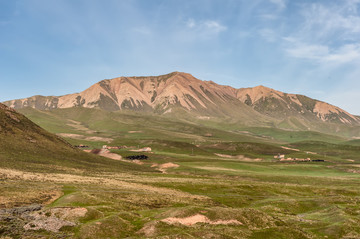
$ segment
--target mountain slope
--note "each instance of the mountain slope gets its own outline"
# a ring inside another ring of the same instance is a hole
[[[120,171],[132,169],[139,170],[147,170],[138,166],[104,158],[89,154],[74,148],[64,140],[46,131],[31,121],[23,115],[8,107],[0,103],[0,168],[12,168],[36,171],[58,171],[67,172],[76,170],[81,171],[109,170],[110,171],[116,170]]]
[[[260,125],[277,125],[281,127],[305,130],[317,128],[313,124],[331,123],[341,125],[356,126],[360,125],[360,119],[337,107],[302,95],[288,94],[262,86],[237,89],[227,86],[219,85],[213,82],[200,80],[187,73],[174,72],[166,75],[143,77],[122,77],[101,81],[82,92],[58,97],[52,96],[47,97],[39,96],[4,102],[9,106],[16,109],[30,107],[42,110],[49,110],[59,108],[69,108],[74,107],[97,108],[109,111],[129,110],[160,113],[161,114],[177,112],[199,116],[225,117]]]
[[[189,112],[199,115],[222,117],[231,117],[247,121],[255,121],[264,118],[257,112],[240,101],[236,97],[236,89],[228,86],[219,85],[212,82],[202,81],[197,79],[191,75],[186,73],[175,72],[166,75],[150,77],[123,77],[106,80],[101,81],[82,92],[58,97],[53,97],[35,96],[23,99],[4,102],[4,104],[16,109],[30,107],[42,110],[49,110],[59,108],[84,107],[87,108],[98,108],[109,111],[128,110],[161,113],[161,114],[180,111],[180,113]]]
[[[156,108],[160,110],[167,110],[169,105],[178,105],[188,110],[203,108],[206,109],[211,105],[216,105],[220,102],[226,102],[231,98],[235,98],[235,89],[227,86],[223,86],[210,82],[199,81],[190,74],[175,72],[166,75],[155,77],[122,77],[109,80],[103,80],[80,93],[73,94],[57,97],[51,97],[35,96],[25,99],[6,102],[6,104],[14,108],[31,107],[39,109],[67,108],[79,106],[90,108],[98,107],[107,110],[114,111],[122,109],[147,110]]]
[[[338,107],[301,95],[295,94],[289,94],[278,91],[262,86],[258,86],[251,88],[245,88],[237,90],[237,98],[246,104],[252,107],[260,113],[274,117],[283,119],[287,119],[290,117],[295,117],[298,119],[306,119],[312,121],[318,121],[348,124],[351,125],[360,123],[358,117],[354,116]]]

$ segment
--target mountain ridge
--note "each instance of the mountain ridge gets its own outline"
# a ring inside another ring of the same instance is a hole
[[[109,111],[128,110],[154,112],[162,114],[171,112],[175,108],[202,115],[237,117],[249,119],[253,118],[264,117],[264,121],[271,119],[278,121],[285,120],[291,117],[312,122],[326,122],[351,125],[360,125],[360,118],[349,113],[336,106],[298,94],[289,94],[266,87],[262,85],[254,87],[236,89],[230,86],[221,85],[211,81],[202,81],[188,73],[180,72],[173,72],[168,74],[157,76],[123,77],[102,80],[79,93],[69,94],[61,96],[37,96],[4,102],[7,106],[17,109],[28,107],[44,110],[49,110],[57,108],[69,108],[74,107],[97,108]]]

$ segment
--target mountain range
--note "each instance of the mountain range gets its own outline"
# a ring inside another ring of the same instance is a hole
[[[353,115],[338,107],[303,95],[286,93],[263,86],[237,89],[229,86],[220,85],[210,81],[202,81],[187,73],[179,72],[174,72],[166,75],[142,77],[122,77],[100,81],[82,92],[60,96],[34,96],[27,98],[7,101],[3,104],[15,109],[29,107],[41,110],[50,110],[60,108],[82,107],[87,108],[96,108],[108,111],[122,111],[126,110],[146,112],[161,114],[170,114],[176,112],[181,112],[195,116],[199,118],[215,117],[236,119],[254,125],[265,125],[291,129],[312,130],[320,128],[332,128],[336,131],[339,125],[354,127],[360,125],[360,117]]]

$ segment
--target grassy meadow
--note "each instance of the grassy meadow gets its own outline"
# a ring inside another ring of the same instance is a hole
[[[0,214],[0,238],[285,238],[360,238],[360,143],[349,138],[309,131],[293,131],[264,127],[251,127],[234,122],[230,124],[216,120],[196,120],[127,112],[119,113],[80,108],[76,109],[60,109],[52,111],[41,111],[30,109],[21,110],[27,117],[48,131],[61,135],[71,145],[87,144],[88,149],[100,148],[104,145],[126,147],[109,150],[124,157],[119,161],[82,152],[77,149],[66,152],[66,157],[60,152],[61,148],[48,148],[48,156],[42,148],[40,156],[34,156],[35,148],[16,148],[14,142],[1,151],[0,186],[0,204],[2,208],[11,208],[38,203],[45,205],[43,211],[45,215],[57,208],[85,208],[86,214],[68,219],[76,225],[63,227],[57,231],[23,229],[23,219],[6,221]],[[325,160],[322,162],[281,162],[273,157],[284,153],[286,158],[307,158]],[[144,154],[150,159],[139,161],[126,160],[125,156]],[[152,152],[134,152],[129,150],[151,147]],[[24,156],[19,158],[18,151]]]

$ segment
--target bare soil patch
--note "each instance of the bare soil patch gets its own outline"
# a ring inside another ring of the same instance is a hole
[[[179,166],[180,165],[176,164],[170,162],[168,163],[161,164],[159,165],[155,165],[158,166],[160,171],[164,173],[166,173],[166,170],[170,168],[178,168]],[[152,167],[155,167],[153,163]]]
[[[289,147],[281,146],[281,148],[285,149],[299,152],[301,150],[299,149],[291,148]]]
[[[246,157],[243,155],[239,155],[233,156],[231,155],[221,154],[216,153],[214,154],[220,157],[224,160],[229,159],[241,161],[250,162],[258,162],[263,160],[260,158],[250,158]]]
[[[139,165],[143,165],[145,163],[139,160],[133,160],[132,162]]]
[[[95,154],[105,157],[116,160],[122,160],[122,156],[118,154],[114,153],[111,153],[109,150],[105,149],[100,149],[99,151],[95,153]],[[93,151],[91,151],[93,154],[94,149]]]
[[[198,223],[203,223],[215,225],[242,225],[242,223],[238,221],[233,219],[231,220],[219,220],[213,221],[206,217],[206,216],[199,214],[197,214],[192,216],[183,218],[178,218],[172,217],[161,220],[161,221],[171,225],[174,224],[181,224],[187,226],[192,226]]]
[[[63,133],[58,133],[57,135],[61,137],[77,139],[85,140],[90,141],[100,141],[110,143],[114,140],[110,138],[109,138],[94,136],[86,136],[77,134]]]
[[[153,150],[149,147],[145,147],[143,148],[134,150],[130,150],[130,151],[135,152],[150,152]]]

